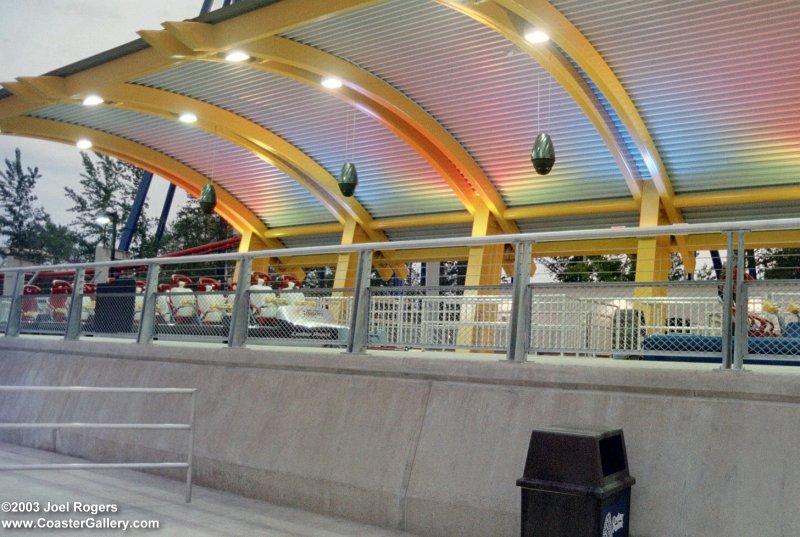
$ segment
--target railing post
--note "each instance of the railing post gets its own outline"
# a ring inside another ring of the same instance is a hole
[[[140,315],[137,339],[137,344],[147,344],[153,342],[156,312],[158,300],[157,294],[158,290],[158,282],[161,268],[159,264],[154,263],[148,266],[147,278],[145,284],[142,308]]]
[[[526,361],[529,346],[530,332],[530,282],[532,242],[515,242],[515,249],[514,274],[512,289],[511,322],[506,359],[510,361]]]
[[[23,290],[25,283],[25,275],[24,271],[16,272],[16,277],[13,291],[12,300],[9,312],[9,316],[6,328],[5,337],[16,337],[19,335],[22,310]]]
[[[65,340],[76,340],[79,338],[81,326],[83,284],[85,277],[85,268],[78,268],[75,273],[71,298],[70,306],[67,319],[67,324],[65,332]]]
[[[188,434],[187,466],[186,487],[186,503],[190,503],[192,498],[193,476],[194,442],[196,422],[196,389],[191,394],[189,424],[190,426]]]
[[[735,292],[733,296],[735,297],[735,308],[736,314],[734,326],[735,326],[735,333],[733,368],[737,370],[742,370],[744,358],[748,351],[749,342],[748,337],[749,333],[748,302],[748,290],[744,283],[745,269],[744,231],[739,231],[738,238],[736,264]]]
[[[722,369],[730,369],[732,361],[732,340],[731,342],[734,300],[732,296],[734,287],[733,277],[731,277],[736,255],[733,245],[733,231],[726,232],[727,240],[727,267],[723,284],[723,294],[722,298],[723,304],[722,319]]]
[[[368,344],[369,330],[369,318],[370,298],[369,291],[373,251],[369,250],[363,250],[359,254],[353,301],[353,310],[351,316],[347,347],[347,353],[364,353]]]
[[[228,339],[228,347],[242,347],[245,345],[248,333],[250,300],[249,299],[249,289],[250,275],[252,271],[252,258],[247,257],[240,260],[239,270],[232,313]]]

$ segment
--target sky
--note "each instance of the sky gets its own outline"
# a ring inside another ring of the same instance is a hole
[[[160,29],[162,22],[194,18],[199,14],[203,1],[197,0],[0,0],[0,81],[12,81],[19,76],[37,76],[139,38],[135,31],[145,29]],[[21,150],[23,167],[38,167],[41,175],[36,191],[38,201],[58,224],[67,224],[73,219],[64,196],[64,186],[78,187],[82,168],[78,149],[71,145],[0,134],[0,163],[7,158],[13,158],[15,147]],[[149,216],[159,216],[168,184],[161,178],[154,178],[149,195]],[[174,216],[186,196],[179,188],[170,215]],[[213,9],[221,8],[223,0],[215,0]]]

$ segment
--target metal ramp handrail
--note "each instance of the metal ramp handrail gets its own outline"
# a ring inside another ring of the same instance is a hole
[[[131,423],[73,422],[0,422],[0,429],[16,430],[33,429],[120,429],[147,430],[185,430],[188,434],[187,462],[101,463],[36,464],[0,465],[0,471],[61,470],[90,469],[144,469],[171,468],[186,469],[186,503],[191,503],[193,480],[192,472],[194,452],[195,414],[197,389],[179,388],[97,387],[84,386],[0,386],[0,392],[95,393],[174,394],[190,396],[190,411],[187,423]]]

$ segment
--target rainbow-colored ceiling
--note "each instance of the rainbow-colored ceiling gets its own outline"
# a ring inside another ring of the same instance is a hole
[[[595,0],[245,0],[190,21],[165,22],[162,30],[140,32],[142,39],[39,77],[22,77],[5,85],[0,97],[1,133],[73,143],[81,137],[92,139],[95,149],[129,160],[180,185],[195,196],[209,180],[219,187],[219,211],[241,231],[259,234],[267,244],[287,246],[338,243],[353,221],[368,241],[469,234],[488,212],[493,233],[640,225],[642,198],[655,195],[668,223],[700,222],[785,216],[800,197],[800,25],[800,3],[795,0],[702,2]],[[549,132],[556,146],[557,162],[549,176],[536,176],[530,162],[531,145],[540,131]],[[335,179],[346,160],[357,164],[360,182],[354,198],[341,197]],[[536,45],[525,40],[526,31],[545,30],[551,40]],[[245,51],[250,59],[232,63],[224,58],[233,50]],[[194,112],[199,121],[186,125],[176,119],[184,111]],[[343,85],[332,90],[322,86],[325,77],[338,77]],[[105,100],[92,108],[81,103],[91,93]]]

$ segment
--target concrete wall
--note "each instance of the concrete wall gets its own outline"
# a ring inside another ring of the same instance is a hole
[[[558,364],[486,362],[355,356],[295,351],[207,349],[106,343],[0,338],[0,384],[198,387],[199,391],[196,448],[197,482],[267,500],[429,536],[491,537],[519,535],[519,491],[514,482],[521,475],[531,428],[559,423],[606,425],[624,428],[631,472],[638,482],[633,488],[632,535],[643,537],[712,536],[773,537],[800,536],[800,371],[775,369],[736,373],[716,371],[710,366],[679,369],[659,365],[602,360]],[[0,420],[120,419],[179,420],[186,415],[186,404],[166,404],[151,397],[119,401],[15,395],[0,397]],[[7,433],[4,438],[99,460],[181,458],[186,446],[180,434],[99,432],[90,434],[63,432],[57,434]]]

